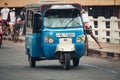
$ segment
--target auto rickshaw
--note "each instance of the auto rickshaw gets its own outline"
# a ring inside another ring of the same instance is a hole
[[[71,65],[71,60],[73,64],[73,66],[78,66],[79,64],[80,58],[84,55],[85,49],[85,37],[82,19],[81,16],[81,11],[82,9],[80,4],[74,3],[59,3],[51,2],[53,3],[47,2],[43,2],[39,3],[34,3],[26,5],[26,17],[25,21],[26,25],[25,47],[25,51],[28,57],[28,60],[31,68],[36,66],[36,61],[49,60],[57,60],[62,64],[64,69],[67,70],[69,70]]]

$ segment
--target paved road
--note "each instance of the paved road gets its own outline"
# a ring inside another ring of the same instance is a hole
[[[27,56],[24,53],[24,47],[20,47],[8,44],[4,44],[2,49],[0,49],[0,80],[119,80],[120,78],[120,62],[118,61],[114,61],[110,59],[102,59],[94,57],[87,57],[85,56],[81,58],[81,62],[79,66],[80,67],[71,67],[71,70],[63,70],[62,66],[56,60],[50,61],[49,60],[37,62],[37,67],[35,68],[30,68],[27,60]]]

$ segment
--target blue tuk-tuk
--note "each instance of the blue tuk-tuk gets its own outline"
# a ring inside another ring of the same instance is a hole
[[[59,60],[59,62],[64,66],[62,67],[66,70],[70,69],[71,63],[71,59],[73,63],[73,66],[78,66],[80,58],[84,55],[85,43],[85,37],[84,33],[83,24],[81,16],[81,5],[76,3],[50,3],[44,2],[42,3],[35,3],[26,5],[26,30],[25,45],[25,49],[26,53],[28,56],[28,60],[30,64],[30,67],[35,67],[36,65],[36,61],[47,60]]]

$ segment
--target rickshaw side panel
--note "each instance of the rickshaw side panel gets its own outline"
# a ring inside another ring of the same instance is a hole
[[[32,36],[28,35],[30,36],[27,35],[26,37],[26,41],[25,39],[26,43],[25,45],[27,46],[25,46],[27,54],[28,55],[30,55],[32,57],[39,58],[44,57],[44,54],[42,48],[41,41],[41,37],[40,36],[42,35],[38,34],[33,34]],[[27,53],[27,51],[28,51],[28,52]]]

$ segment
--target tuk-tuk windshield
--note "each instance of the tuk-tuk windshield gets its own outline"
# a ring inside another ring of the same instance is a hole
[[[47,10],[44,17],[44,25],[45,27],[54,28],[63,28],[70,27],[68,28],[72,27],[73,27],[73,28],[82,26],[82,23],[80,15],[80,11],[77,9],[68,9],[60,10],[62,9],[55,10],[57,9],[50,9],[52,10]]]

